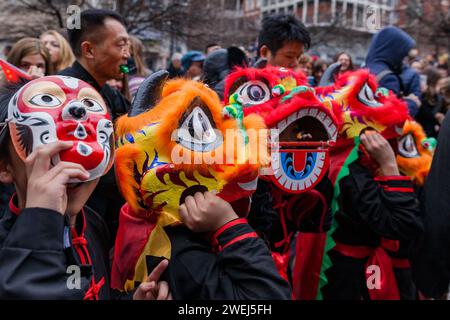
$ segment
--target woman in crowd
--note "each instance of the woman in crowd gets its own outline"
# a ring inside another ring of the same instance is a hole
[[[8,56],[7,61],[25,71],[34,79],[47,75],[53,74],[53,69],[50,54],[46,47],[39,39],[26,37],[20,40],[13,46]]]
[[[443,112],[443,99],[438,90],[437,84],[441,77],[439,71],[433,67],[429,67],[424,71],[424,75],[427,79],[426,84],[426,88],[422,96],[422,105],[418,112],[416,119],[423,127],[428,137],[437,137],[442,121],[445,115],[445,112]]]
[[[143,54],[144,50],[144,46],[142,42],[136,37],[130,35],[130,41],[131,65],[130,76],[128,80],[129,92],[132,98],[137,91],[140,85],[146,77],[150,75],[150,71],[147,67],[144,61],[144,56]]]
[[[336,57],[335,62],[339,62],[341,64],[340,73],[346,72],[347,71],[351,71],[355,69],[353,63],[352,58],[348,53],[344,52],[341,52],[336,55]]]
[[[40,38],[49,52],[51,57],[51,61],[55,72],[58,72],[72,65],[75,60],[75,58],[69,44],[65,38],[61,34],[54,30],[50,30],[43,33]]]

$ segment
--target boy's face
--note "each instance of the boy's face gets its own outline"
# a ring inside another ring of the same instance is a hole
[[[19,202],[19,208],[25,207],[27,188],[27,170],[24,161],[20,158],[11,142],[8,143],[8,160],[2,160],[2,165],[0,168],[0,182],[5,183],[14,183]],[[67,187],[67,208],[65,214],[72,216],[78,214],[81,210],[98,184],[99,178],[90,181],[78,184],[73,184]]]
[[[271,52],[267,46],[262,46],[260,50],[260,55],[267,59],[269,65],[286,68],[295,69],[298,65],[298,61],[304,51],[304,46],[301,42],[295,41],[289,41],[284,43],[282,47],[277,51],[275,53]]]

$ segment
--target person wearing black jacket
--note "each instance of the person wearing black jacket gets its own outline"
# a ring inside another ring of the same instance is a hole
[[[143,215],[135,215],[128,203],[123,207],[121,213],[121,227],[118,234],[113,262],[111,283],[112,288],[125,292],[132,291],[134,287],[140,284],[140,276],[135,273],[143,267],[148,274],[154,272],[154,268],[163,257],[166,245],[164,237],[170,242],[170,262],[162,278],[167,281],[174,299],[181,300],[286,300],[291,298],[291,290],[288,283],[278,273],[269,250],[264,242],[249,225],[246,219],[238,216],[234,208],[243,210],[245,201],[239,200],[231,204],[210,192],[202,193],[198,192],[193,196],[187,196],[184,203],[179,206],[179,213],[182,224],[164,227],[164,236],[153,236],[154,242],[146,240],[147,245],[142,249],[140,237],[147,239],[147,231],[155,232],[152,220]],[[142,261],[141,265],[136,265],[136,261]]]
[[[66,299],[105,300],[111,298],[109,287],[109,254],[108,250],[109,238],[109,232],[102,218],[88,207],[84,207],[76,219],[75,225],[71,227],[67,217],[54,210],[33,207],[19,210],[17,194],[10,199],[9,207],[0,221],[0,258],[2,262],[0,278],[0,299]],[[79,288],[76,284],[77,271],[79,274]]]
[[[377,164],[381,171],[381,176],[376,177],[363,158],[349,165],[349,175],[340,181],[341,194],[338,200],[341,207],[335,216],[338,227],[332,235],[336,245],[330,253],[332,265],[326,272],[328,283],[322,290],[325,299],[359,300],[364,299],[416,299],[416,294],[409,265],[410,249],[409,243],[418,238],[423,229],[420,217],[419,203],[415,195],[412,182],[409,177],[400,176],[395,160],[394,152],[387,141],[380,134],[367,130],[361,137],[361,142],[370,156]]]
[[[91,300],[112,298],[109,282],[109,261],[110,235],[102,218],[85,204],[96,186],[99,178],[88,181],[89,173],[80,163],[61,161],[53,166],[52,161],[57,155],[73,146],[74,141],[60,141],[41,145],[31,150],[25,161],[21,159],[13,144],[6,119],[9,105],[14,106],[18,87],[9,88],[0,94],[0,182],[7,184],[13,183],[16,191],[0,220],[0,299],[80,299]],[[161,269],[167,267],[167,262],[161,262],[154,273],[130,296],[136,299],[170,298],[167,282],[160,282],[151,288],[150,284],[159,280]],[[71,108],[75,108],[79,102],[71,100]],[[75,179],[83,182],[79,183],[68,183]],[[30,141],[21,140],[26,144]]]
[[[167,130],[160,130],[164,125],[178,121],[171,115],[157,112],[169,106],[179,110],[181,121],[189,122],[186,128],[205,128],[211,124],[216,128],[216,121],[208,120],[205,113],[220,116],[222,106],[212,90],[194,81],[186,80],[165,84],[169,72],[160,71],[153,74],[142,84],[135,97],[130,114],[120,118],[117,126],[118,142],[116,164],[121,189],[128,202],[121,210],[119,230],[116,239],[111,281],[112,287],[118,290],[129,291],[142,282],[161,256],[171,260],[166,274],[174,299],[290,299],[289,285],[278,273],[270,252],[264,243],[242,217],[248,213],[250,189],[233,187],[246,175],[254,177],[258,174],[256,167],[242,167],[240,162],[231,163],[233,167],[215,167],[214,172],[225,172],[226,176],[212,174],[200,169],[206,163],[190,163],[187,167],[174,165],[170,160],[170,156],[178,147],[170,145],[169,149],[163,150],[155,144],[170,138]],[[149,155],[147,150],[155,150],[151,166],[148,156],[142,165],[138,159],[143,155]],[[179,179],[183,176],[198,182],[190,187]],[[131,138],[132,134],[127,133],[138,131],[150,139]],[[171,177],[162,186],[156,181],[167,173]],[[194,177],[194,173],[204,177],[212,177],[215,181],[210,183]],[[147,126],[151,117],[156,126]],[[193,145],[182,150],[194,151]],[[204,116],[195,117],[196,112],[201,112]],[[201,155],[202,151],[196,149],[195,154]],[[147,191],[135,194],[138,189]],[[221,194],[215,195],[207,189]],[[216,150],[218,145],[214,145],[212,151]],[[192,135],[196,130],[188,130]],[[124,143],[124,138],[132,144]],[[230,203],[219,196],[229,199]],[[153,110],[159,115],[153,116]],[[135,164],[128,165],[128,160]],[[162,197],[155,198],[159,193]]]
[[[72,66],[63,70],[58,73],[58,75],[71,76],[82,80],[88,83],[96,89],[101,95],[105,102],[109,108],[111,117],[114,120],[121,116],[129,111],[130,102],[118,91],[112,88],[106,83],[102,86],[95,79],[88,70],[86,70],[80,62],[77,61],[76,60]]]
[[[129,41],[125,20],[120,15],[113,11],[97,9],[89,9],[80,13],[80,29],[68,29],[69,42],[77,60],[72,66],[59,72],[59,75],[71,76],[82,80],[90,84],[101,94],[107,105],[113,122],[120,116],[129,112],[130,102],[118,91],[111,88],[106,82],[112,79],[120,79],[124,76],[120,69],[121,65],[126,65],[130,54],[128,45]],[[118,214],[121,207],[125,202],[119,191],[116,183],[114,170],[111,170],[108,174],[102,177],[99,184],[89,200],[88,205],[101,215],[106,221],[114,241],[118,225]]]
[[[3,158],[0,174],[2,181],[15,179],[16,190],[24,190],[23,182],[27,183],[27,193],[22,195],[20,191],[11,198],[8,207],[0,221],[0,299],[48,299],[103,300],[120,298],[119,294],[110,290],[109,235],[108,229],[103,219],[94,211],[84,204],[99,179],[87,182],[66,191],[66,184],[69,178],[77,177],[82,179],[86,178],[86,171],[75,164],[61,166],[60,170],[49,170],[50,159],[57,152],[68,147],[67,143],[57,142],[35,152],[30,155],[30,160],[25,166],[14,152],[11,144],[7,147],[10,151],[9,157],[15,161],[14,166],[10,163],[6,166]],[[137,290],[121,298],[147,299],[166,299],[170,297],[167,282],[161,282],[155,287],[151,288],[148,283],[143,283]],[[149,280],[158,282],[161,268],[168,267],[166,262],[158,265],[155,272],[158,276],[150,275]],[[42,181],[57,173],[49,184]]]
[[[169,227],[165,229],[171,242],[171,259],[167,272],[167,280],[171,289],[174,299],[255,300],[287,300],[291,299],[291,290],[288,283],[279,275],[271,256],[270,252],[265,243],[250,226],[245,218],[240,218],[229,203],[209,192],[199,193],[186,197],[185,202],[179,207],[179,215],[186,226]],[[234,204],[242,210],[243,206]],[[205,237],[205,232],[209,233],[209,237]]]

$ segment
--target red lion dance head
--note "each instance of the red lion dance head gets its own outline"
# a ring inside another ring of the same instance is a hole
[[[224,97],[226,114],[239,117],[240,112],[244,117],[255,113],[260,115],[264,120],[268,128],[278,130],[278,140],[280,148],[279,153],[272,157],[272,167],[274,171],[270,178],[275,185],[289,193],[301,193],[312,189],[319,183],[326,173],[329,165],[328,149],[336,140],[338,132],[337,122],[331,110],[317,99],[314,89],[308,86],[304,75],[282,68],[269,67],[264,69],[251,68],[238,70],[230,74],[226,80]]]

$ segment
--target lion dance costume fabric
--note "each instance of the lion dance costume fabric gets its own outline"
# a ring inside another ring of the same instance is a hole
[[[153,74],[142,83],[133,101],[130,113],[118,119],[116,128],[117,138],[116,174],[121,191],[128,203],[121,210],[112,271],[112,288],[128,291],[133,290],[137,284],[144,281],[152,267],[147,264],[148,257],[162,257],[171,259],[171,243],[164,229],[181,223],[177,209],[187,196],[193,195],[197,192],[216,191],[218,196],[233,204],[249,198],[256,188],[260,160],[250,161],[249,154],[257,154],[257,143],[245,139],[250,131],[265,128],[263,121],[257,116],[249,117],[239,121],[233,119],[225,119],[222,114],[222,106],[216,93],[200,82],[179,79],[166,82],[169,73],[162,71]],[[228,136],[228,132],[240,134]]]
[[[358,160],[376,174],[377,167],[360,144],[359,137],[364,130],[373,129],[377,131],[393,144],[395,151],[397,147],[397,139],[401,136],[405,121],[409,118],[407,105],[386,89],[378,87],[374,76],[366,69],[345,73],[337,78],[335,82],[331,81],[338,65],[331,65],[322,78],[327,81],[320,83],[321,87],[317,88],[318,98],[325,104],[332,108],[335,114],[341,120],[342,125],[336,145],[331,151],[331,158],[330,177],[334,187],[332,206],[333,216],[339,209],[338,199],[340,195],[339,181],[349,175],[348,166]],[[327,254],[335,245],[332,235],[337,226],[334,218],[326,240],[319,287],[317,298],[321,299],[322,295],[320,289],[328,283],[324,272],[331,267],[331,261]]]
[[[224,112],[228,117],[245,118],[256,113],[263,118],[268,128],[279,130],[271,138],[272,145],[271,174],[259,177],[269,182],[274,201],[273,205],[278,211],[284,239],[272,246],[272,255],[282,276],[286,279],[290,278],[288,274],[288,268],[292,238],[297,231],[301,231],[296,239],[296,262],[292,272],[293,296],[297,299],[311,299],[315,297],[322,256],[315,250],[321,248],[326,237],[327,217],[330,212],[329,204],[331,200],[332,191],[327,193],[327,188],[332,188],[330,183],[326,184],[329,165],[329,149],[335,144],[339,128],[338,123],[331,109],[317,99],[314,89],[308,86],[304,75],[282,68],[267,67],[263,69],[249,68],[236,70],[227,77],[225,85],[224,103],[226,104]],[[274,139],[279,147],[274,149]]]

